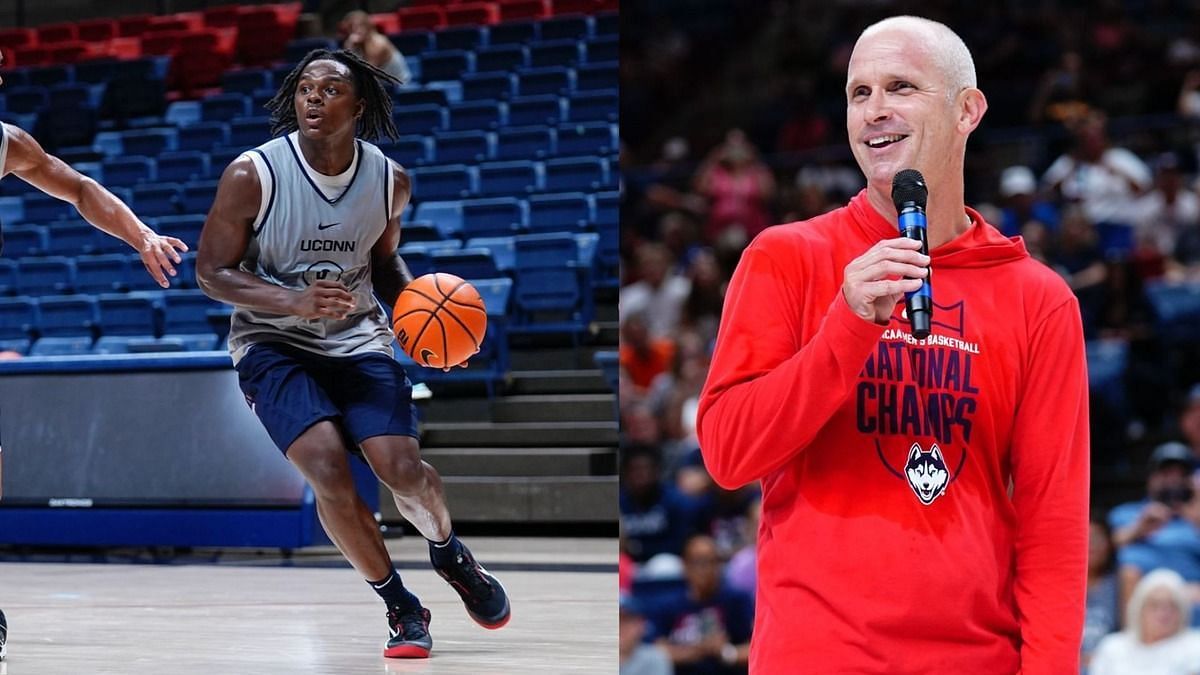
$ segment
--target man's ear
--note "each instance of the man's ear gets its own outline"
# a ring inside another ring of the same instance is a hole
[[[978,88],[970,87],[962,91],[959,95],[959,102],[960,112],[957,124],[959,131],[965,134],[969,134],[977,128],[988,108],[986,97]]]

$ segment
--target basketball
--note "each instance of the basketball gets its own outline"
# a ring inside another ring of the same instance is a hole
[[[405,287],[397,299],[393,314],[393,330],[402,349],[419,365],[447,370],[464,362],[479,351],[487,327],[487,315],[485,305],[478,291],[468,282],[454,275],[434,272],[415,279]]]

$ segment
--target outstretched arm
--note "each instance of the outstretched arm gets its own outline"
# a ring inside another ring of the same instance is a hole
[[[118,198],[94,180],[81,174],[60,159],[47,153],[31,135],[17,127],[5,124],[4,131],[9,140],[5,168],[43,192],[72,204],[87,221],[99,229],[124,241],[138,252],[149,274],[164,288],[170,287],[167,276],[176,276],[174,265],[180,263],[179,251],[187,251],[187,245],[175,238],[158,235],[146,225]]]
[[[249,245],[261,198],[261,187],[251,159],[243,156],[232,162],[223,173],[218,186],[217,193],[201,234],[201,243],[196,265],[197,279],[200,286],[210,297],[226,303],[267,313],[299,316],[306,319],[330,318],[343,319],[354,307],[354,298],[340,281],[318,280],[301,292],[273,284],[239,268]]]

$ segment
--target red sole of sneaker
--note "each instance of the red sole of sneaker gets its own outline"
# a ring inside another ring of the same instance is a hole
[[[471,618],[479,625],[490,630],[496,630],[505,626],[510,620],[512,615],[511,612],[498,622],[489,623],[473,616]]]
[[[388,658],[429,658],[430,650],[421,647],[410,645],[406,645],[384,649],[384,656]]]

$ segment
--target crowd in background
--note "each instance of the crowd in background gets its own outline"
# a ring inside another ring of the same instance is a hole
[[[762,229],[838,209],[866,186],[845,139],[845,72],[851,48],[861,29],[883,16],[910,13],[942,21],[958,32],[971,49],[989,111],[967,146],[966,201],[1006,235],[1022,237],[1030,253],[1063,276],[1080,300],[1088,348],[1092,406],[1093,505],[1084,660],[1096,674],[1133,672],[1131,664],[1161,663],[1165,672],[1194,672],[1200,661],[1200,566],[1200,171],[1200,6],[1167,0],[1072,3],[1051,0],[1004,3],[749,3],[670,0],[622,7],[622,204],[621,381],[622,673],[744,673],[753,612],[755,540],[760,502],[756,484],[730,493],[715,486],[703,468],[694,422],[728,283],[742,250]]]

